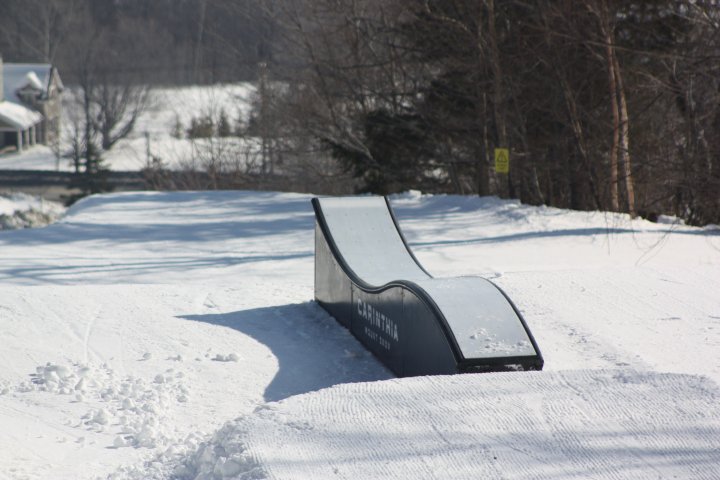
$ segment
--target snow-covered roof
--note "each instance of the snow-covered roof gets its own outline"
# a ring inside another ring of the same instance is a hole
[[[39,113],[29,109],[19,104],[7,101],[0,101],[0,125],[5,124],[13,128],[24,130],[42,121],[43,116]]]
[[[3,67],[3,75],[4,79],[3,88],[4,99],[16,103],[21,102],[17,95],[17,91],[27,87],[31,87],[42,91],[44,97],[46,96],[52,79],[53,67],[49,64],[5,63]],[[59,88],[63,87],[58,78]]]
[[[37,75],[34,71],[30,71],[26,76],[25,78],[27,81],[27,86],[29,86],[35,89],[39,90],[43,90],[43,85]]]

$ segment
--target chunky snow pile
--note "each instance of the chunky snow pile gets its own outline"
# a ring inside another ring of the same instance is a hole
[[[13,193],[9,194],[0,194],[0,230],[5,230],[38,227],[42,227],[54,222],[64,213],[65,209],[61,204],[45,200],[40,197],[30,195],[22,193]]]
[[[226,479],[263,480],[267,478],[265,469],[248,450],[245,444],[245,438],[249,432],[242,427],[243,419],[238,419],[225,425],[203,442],[198,435],[188,437],[183,441],[171,447],[144,464],[138,465],[126,465],[121,467],[107,477],[110,480],[121,480],[134,479],[151,480],[172,479],[177,480],[190,479],[203,480]]]
[[[132,377],[118,378],[113,369],[106,365],[95,368],[81,364],[68,366],[49,364],[37,367],[35,374],[31,374],[31,382],[22,382],[16,390],[22,393],[40,391],[70,396],[71,401],[95,406],[79,419],[78,426],[92,431],[118,430],[112,445],[117,448],[128,446],[150,448],[166,444],[172,438],[164,431],[172,426],[167,424],[163,412],[167,410],[168,402],[188,402],[188,388],[182,383],[183,373],[169,369],[162,373],[157,374],[151,383]]]
[[[313,301],[313,212],[307,195],[266,192],[139,192],[89,197],[72,206],[62,220],[45,228],[0,231],[0,479],[55,479],[392,478],[717,478],[716,465],[720,464],[720,391],[720,231],[688,227],[672,220],[659,224],[603,212],[574,212],[491,198],[422,195],[414,192],[391,197],[400,225],[422,264],[436,276],[481,275],[492,279],[508,293],[527,320],[545,358],[544,372],[396,379]]]

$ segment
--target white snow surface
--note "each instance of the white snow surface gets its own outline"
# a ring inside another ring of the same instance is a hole
[[[42,119],[42,115],[22,105],[8,101],[0,100],[0,119],[17,129],[25,130],[39,123]]]
[[[622,215],[527,206],[495,198],[428,196],[412,192],[390,198],[401,226],[419,261],[436,276],[480,275],[493,280],[508,293],[523,314],[545,358],[545,371],[396,379],[313,301],[313,215],[309,195],[267,192],[143,192],[92,196],[75,204],[59,222],[44,228],[0,232],[0,479],[446,478],[571,479],[651,478],[718,479],[720,451],[720,231],[671,223],[655,224]]]
[[[64,212],[65,208],[60,203],[45,200],[41,197],[18,192],[12,193],[0,193],[0,215],[10,215],[18,211],[23,211],[34,210],[51,213],[58,215]]]
[[[243,138],[235,137],[193,140],[186,138],[186,132],[194,118],[210,117],[217,123],[223,111],[233,128],[242,123],[246,125],[249,120],[255,87],[247,83],[151,89],[146,107],[140,114],[130,135],[121,140],[103,155],[104,165],[112,171],[138,171],[148,166],[152,158],[160,159],[164,168],[205,170],[207,158],[222,159],[225,163],[240,162],[253,164],[257,159],[260,141],[256,138]],[[66,157],[58,159],[51,149],[42,144],[23,149],[22,153],[0,154],[0,170],[45,170],[74,171],[72,161]],[[67,88],[63,93],[63,118],[60,151],[64,153],[70,152],[74,117],[81,118],[82,114],[72,100],[76,92]],[[182,138],[173,137],[178,132]],[[180,126],[180,132],[174,131]]]
[[[0,230],[23,228],[38,227],[44,226],[57,220],[65,211],[65,207],[60,203],[46,200],[41,197],[18,192],[0,193]]]

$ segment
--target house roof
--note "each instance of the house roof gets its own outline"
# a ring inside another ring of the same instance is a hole
[[[8,101],[0,101],[0,126],[7,126],[14,129],[24,130],[41,122],[43,118],[41,114],[16,103]]]
[[[43,97],[47,97],[53,76],[53,67],[49,64],[4,63],[3,68],[3,89],[4,99],[16,103],[20,103],[21,99],[16,95],[18,91],[25,88],[30,88],[42,91]],[[63,88],[62,83],[57,76],[58,87]]]

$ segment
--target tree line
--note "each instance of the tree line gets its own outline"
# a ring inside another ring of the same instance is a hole
[[[720,223],[720,49],[720,10],[716,1],[507,0],[294,0],[275,3],[274,14],[279,26],[274,67],[278,78],[290,79],[288,94],[277,102],[298,135],[313,139],[362,181],[361,189],[382,194],[414,187],[429,191],[488,194],[519,198],[524,202],[587,210],[614,210],[653,217],[659,213],[675,213],[693,224]],[[507,174],[494,171],[494,149],[503,147],[510,151],[510,168]]]
[[[64,79],[92,92],[87,101],[104,98],[109,105],[123,107],[118,86],[252,80],[259,86],[250,131],[262,139],[263,158],[303,163],[296,171],[325,178],[352,175],[356,190],[387,194],[405,189],[520,198],[523,202],[587,210],[609,210],[650,217],[672,212],[694,224],[720,223],[720,6],[718,0],[655,0],[648,2],[600,0],[152,0],[5,0],[0,18],[0,50],[7,60],[51,61],[60,67]],[[132,119],[131,106],[119,113],[93,114],[92,122]],[[497,148],[509,151],[509,173],[495,171],[494,156]],[[100,124],[94,133],[107,145],[124,126],[120,120],[104,133]]]
[[[27,62],[50,62],[59,68],[66,82],[77,83],[88,60],[103,61],[102,70],[117,77],[156,84],[192,84],[246,80],[254,80],[257,61],[264,57],[271,34],[271,25],[260,2],[247,0],[3,0],[0,18],[0,51],[6,61]]]

